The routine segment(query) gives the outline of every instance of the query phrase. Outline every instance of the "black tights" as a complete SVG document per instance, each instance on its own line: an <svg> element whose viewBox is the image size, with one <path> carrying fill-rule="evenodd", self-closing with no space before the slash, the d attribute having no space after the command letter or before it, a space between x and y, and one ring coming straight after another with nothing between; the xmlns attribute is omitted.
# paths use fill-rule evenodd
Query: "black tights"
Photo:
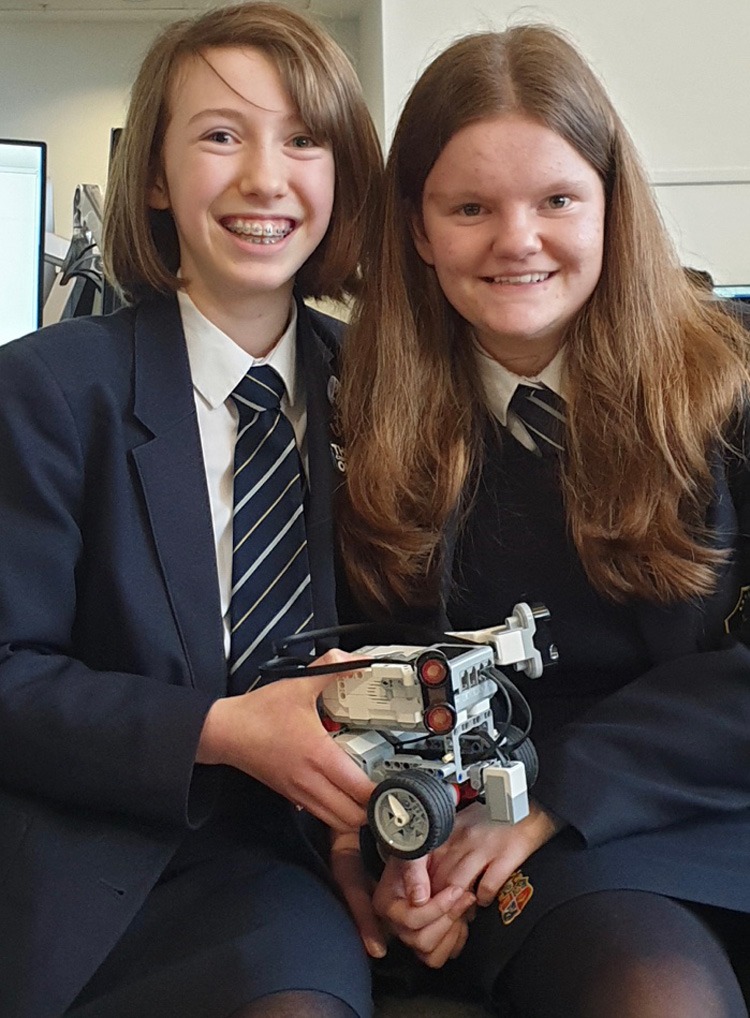
<svg viewBox="0 0 750 1018"><path fill-rule="evenodd" d="M235 1011L229 1018L357 1018L356 1013L338 998L321 992L313 991L285 991L263 997Z"/></svg>
<svg viewBox="0 0 750 1018"><path fill-rule="evenodd" d="M502 978L504 991L512 1002L516 1018L747 1018L748 1011L722 935L733 931L719 928L721 917L732 917L732 913L690 907L663 896L637 891L609 891L582 896L555 909L540 921L508 966ZM743 956L748 947L746 932L744 945L735 937L735 944Z"/></svg>

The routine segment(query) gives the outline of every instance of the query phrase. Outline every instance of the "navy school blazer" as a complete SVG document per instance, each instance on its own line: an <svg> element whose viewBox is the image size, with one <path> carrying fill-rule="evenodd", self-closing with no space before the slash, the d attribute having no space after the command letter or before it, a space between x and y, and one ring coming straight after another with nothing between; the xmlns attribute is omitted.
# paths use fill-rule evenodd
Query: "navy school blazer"
<svg viewBox="0 0 750 1018"><path fill-rule="evenodd" d="M198 739L209 705L226 691L226 667L212 525L188 360L176 299L155 297L110 316L63 322L0 348L0 908L0 1013L6 1018L52 1018L63 1013L130 923L186 832L209 816L219 782L217 769L193 765ZM336 471L331 453L329 380L343 325L298 303L298 352L307 390L309 473L306 519L316 624L336 623L331 498Z"/></svg>
<svg viewBox="0 0 750 1018"><path fill-rule="evenodd" d="M716 591L709 597L663 606L640 602L634 606L637 628L650 665L644 673L594 702L577 719L569 720L536 744L541 765L533 796L572 827L557 847L556 838L540 851L539 866L548 866L560 884L559 899L606 887L640 888L750 913L750 635L750 470L746 461L729 454L716 457L713 467L714 495L707 519L717 546L729 551ZM456 570L457 529L455 520L445 536L441 607L433 620L442 627L451 627L446 613ZM537 681L555 684L554 668ZM575 848L592 850L580 857ZM577 694L596 693L581 687ZM554 612L549 626L554 637Z"/></svg>

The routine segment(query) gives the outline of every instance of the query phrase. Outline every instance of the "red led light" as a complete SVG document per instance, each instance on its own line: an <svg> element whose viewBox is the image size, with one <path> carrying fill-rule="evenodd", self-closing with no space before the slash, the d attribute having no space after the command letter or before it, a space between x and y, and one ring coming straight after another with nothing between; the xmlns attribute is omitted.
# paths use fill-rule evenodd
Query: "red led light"
<svg viewBox="0 0 750 1018"><path fill-rule="evenodd" d="M429 708L424 715L424 722L429 731L435 734L440 735L446 734L452 730L455 724L455 713L450 705L442 704Z"/></svg>
<svg viewBox="0 0 750 1018"><path fill-rule="evenodd" d="M419 675L422 682L428 686L436 686L440 685L446 680L448 673L447 665L442 659L430 657L423 660L419 666Z"/></svg>

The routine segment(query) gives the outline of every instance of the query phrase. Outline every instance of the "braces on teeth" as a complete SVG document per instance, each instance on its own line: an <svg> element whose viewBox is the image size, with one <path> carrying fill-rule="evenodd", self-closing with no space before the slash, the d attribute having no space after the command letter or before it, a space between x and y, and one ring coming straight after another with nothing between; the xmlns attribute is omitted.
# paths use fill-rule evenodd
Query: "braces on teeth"
<svg viewBox="0 0 750 1018"><path fill-rule="evenodd" d="M278 224L278 225L255 223L244 223L238 222L228 226L229 231L248 237L255 243L261 243L265 244L274 243L289 234L292 228L287 225Z"/></svg>

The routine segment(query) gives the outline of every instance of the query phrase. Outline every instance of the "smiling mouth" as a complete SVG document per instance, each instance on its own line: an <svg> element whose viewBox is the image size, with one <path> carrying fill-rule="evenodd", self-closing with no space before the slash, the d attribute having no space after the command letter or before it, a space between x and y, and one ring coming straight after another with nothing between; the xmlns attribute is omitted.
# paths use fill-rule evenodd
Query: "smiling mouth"
<svg viewBox="0 0 750 1018"><path fill-rule="evenodd" d="M513 275L488 277L484 277L485 281L503 285L517 286L543 282L550 278L553 274L552 272L537 272L518 275Z"/></svg>
<svg viewBox="0 0 750 1018"><path fill-rule="evenodd" d="M295 221L290 219L276 219L272 220L259 218L228 217L222 221L222 225L230 232L254 244L265 245L277 244L291 233L295 227Z"/></svg>

